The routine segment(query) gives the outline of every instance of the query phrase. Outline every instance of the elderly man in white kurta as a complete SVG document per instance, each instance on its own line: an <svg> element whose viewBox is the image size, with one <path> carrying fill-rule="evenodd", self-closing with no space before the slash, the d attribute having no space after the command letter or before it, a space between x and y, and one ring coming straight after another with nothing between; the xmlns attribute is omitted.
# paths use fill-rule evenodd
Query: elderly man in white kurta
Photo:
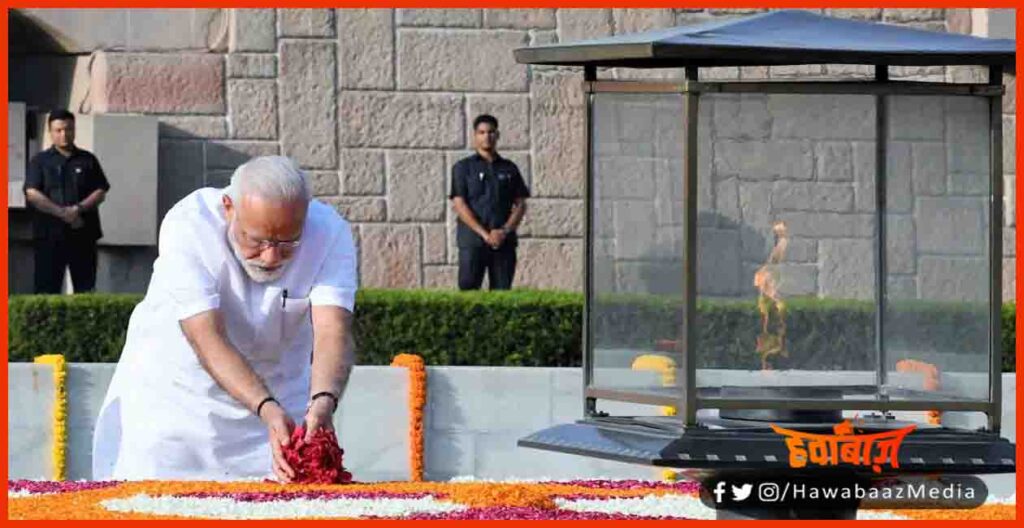
<svg viewBox="0 0 1024 528"><path fill-rule="evenodd" d="M332 429L332 418L355 361L351 325L356 289L356 257L350 226L333 209L311 198L309 183L303 172L289 158L273 156L253 159L236 170L227 189L204 188L191 193L169 210L161 226L158 255L147 293L130 318L126 343L100 412L93 440L93 479L182 479L224 480L276 476L284 482L295 476L282 454L299 416L305 422L307 438L318 428Z"/></svg>

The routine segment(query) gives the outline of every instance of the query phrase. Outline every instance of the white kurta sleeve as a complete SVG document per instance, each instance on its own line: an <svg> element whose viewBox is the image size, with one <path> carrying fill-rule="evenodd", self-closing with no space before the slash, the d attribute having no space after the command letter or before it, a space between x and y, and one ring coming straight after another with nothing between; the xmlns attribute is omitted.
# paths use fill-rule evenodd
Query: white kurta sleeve
<svg viewBox="0 0 1024 528"><path fill-rule="evenodd" d="M342 220L336 229L337 233L316 276L309 295L311 305L328 305L339 306L350 311L354 311L355 297L357 286L356 261L356 252L352 237L350 225Z"/></svg>
<svg viewBox="0 0 1024 528"><path fill-rule="evenodd" d="M154 266L153 282L161 288L174 303L178 320L182 320L205 311L220 308L220 300L216 274L210 269L210 263L205 261L202 254L204 242L187 218L180 214L173 216L169 214L163 223L159 238L159 254Z"/></svg>

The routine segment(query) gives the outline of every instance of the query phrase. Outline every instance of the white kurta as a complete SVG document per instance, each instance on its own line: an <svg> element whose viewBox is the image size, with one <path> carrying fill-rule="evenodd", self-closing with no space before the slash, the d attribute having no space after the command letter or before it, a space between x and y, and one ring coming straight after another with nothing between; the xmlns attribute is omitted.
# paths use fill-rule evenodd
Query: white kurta
<svg viewBox="0 0 1024 528"><path fill-rule="evenodd" d="M145 298L132 312L123 350L97 420L93 441L93 480L179 479L225 480L272 476L270 447L265 425L248 409L228 395L203 368L181 329L178 321L208 310L219 309L224 316L228 338L267 384L274 395L296 421L301 420L309 394L312 339L310 305L336 305L353 311L356 288L356 256L349 224L331 208L315 200L310 203L300 245L282 277L262 285L248 278L228 244L221 189L198 189L173 206L161 224L159 253Z"/></svg>

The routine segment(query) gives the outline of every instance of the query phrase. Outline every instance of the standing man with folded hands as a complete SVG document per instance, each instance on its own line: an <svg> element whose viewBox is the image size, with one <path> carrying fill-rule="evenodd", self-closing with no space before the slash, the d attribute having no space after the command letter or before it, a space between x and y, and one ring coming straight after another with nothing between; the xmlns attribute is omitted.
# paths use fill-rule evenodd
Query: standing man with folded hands
<svg viewBox="0 0 1024 528"><path fill-rule="evenodd" d="M104 172L95 155L75 145L75 116L66 110L55 110L47 117L47 126L52 146L34 156L30 163L24 186L26 200L33 212L34 268L34 293L61 294L66 269L70 271L74 293L92 292L95 287L97 267L97 241L103 237L98 210L110 188Z"/></svg>
<svg viewBox="0 0 1024 528"><path fill-rule="evenodd" d="M526 199L531 195L517 166L497 153L497 144L499 137L497 118L483 113L473 120L473 136L476 153L457 162L452 168L450 198L458 218L457 243L459 248L458 285L460 290L479 290L486 271L491 290L511 289L516 267L517 230L526 212Z"/></svg>

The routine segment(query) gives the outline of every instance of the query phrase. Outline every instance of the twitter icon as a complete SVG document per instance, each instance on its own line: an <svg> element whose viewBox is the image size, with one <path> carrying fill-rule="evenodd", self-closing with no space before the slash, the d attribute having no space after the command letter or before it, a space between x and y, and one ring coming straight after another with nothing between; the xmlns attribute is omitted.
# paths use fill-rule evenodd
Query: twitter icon
<svg viewBox="0 0 1024 528"><path fill-rule="evenodd" d="M752 489L752 484L747 483L740 486L731 485L731 488L733 499L736 502L744 501L750 496Z"/></svg>

